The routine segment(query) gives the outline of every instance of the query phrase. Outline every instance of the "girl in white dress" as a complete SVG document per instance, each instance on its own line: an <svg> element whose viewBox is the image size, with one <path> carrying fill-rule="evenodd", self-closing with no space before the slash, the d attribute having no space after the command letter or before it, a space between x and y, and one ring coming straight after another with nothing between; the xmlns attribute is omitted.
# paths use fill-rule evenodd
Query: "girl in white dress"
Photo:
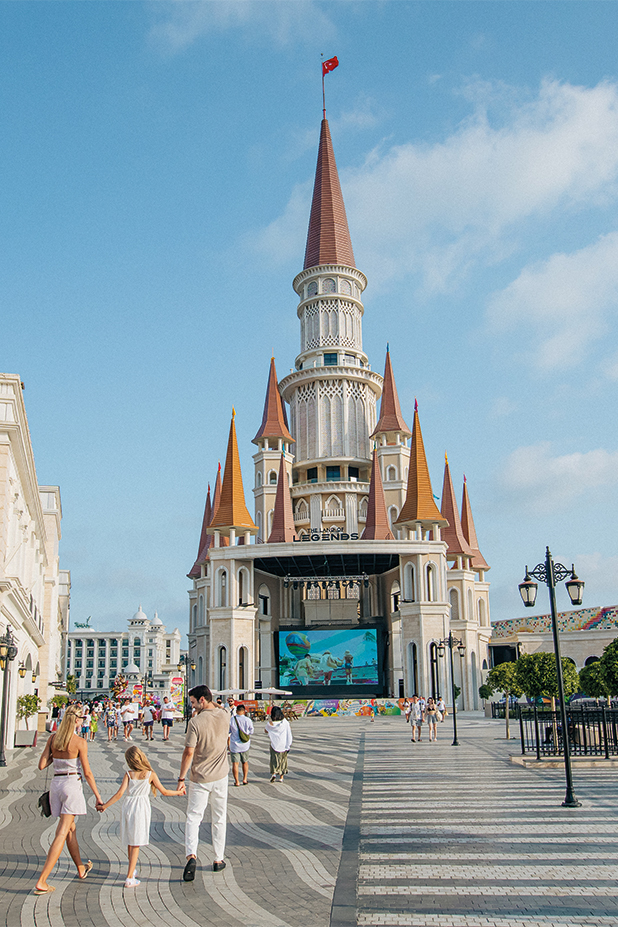
<svg viewBox="0 0 618 927"><path fill-rule="evenodd" d="M138 886L141 882L135 878L135 873L140 847L148 845L151 817L150 792L155 796L158 790L163 796L177 796L187 794L184 785L178 790L169 790L163 786L144 753L136 746L131 746L125 754L128 770L117 793L105 803L97 802L97 810L102 812L121 798L127 792L122 805L121 825L121 841L127 845L128 865L127 877L124 884L126 888Z"/></svg>

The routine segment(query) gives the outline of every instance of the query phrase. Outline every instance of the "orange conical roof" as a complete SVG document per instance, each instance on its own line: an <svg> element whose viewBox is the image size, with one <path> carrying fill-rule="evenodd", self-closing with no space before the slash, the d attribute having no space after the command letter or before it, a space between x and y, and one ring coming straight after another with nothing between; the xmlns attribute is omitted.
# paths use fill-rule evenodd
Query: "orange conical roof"
<svg viewBox="0 0 618 927"><path fill-rule="evenodd" d="M473 552L463 534L460 518L449 468L448 459L445 453L445 465L441 509L442 514L448 522L442 533L442 538L448 545L447 560L457 556L472 557Z"/></svg>
<svg viewBox="0 0 618 927"><path fill-rule="evenodd" d="M304 269L324 264L340 264L355 268L355 262L331 139L328 120L322 119L317 163L304 264Z"/></svg>
<svg viewBox="0 0 618 927"><path fill-rule="evenodd" d="M402 415L390 359L390 352L387 345L382 398L381 396L380 415L376 427L371 436L372 438L382 433L393 432L399 432L410 438L411 432Z"/></svg>
<svg viewBox="0 0 618 927"><path fill-rule="evenodd" d="M296 537L291 497L284 455L282 453L280 464L273 516L272 529L267 543L286 543L294 541Z"/></svg>
<svg viewBox="0 0 618 927"><path fill-rule="evenodd" d="M406 500L397 520L398 525L410 524L418 522L443 526L448 524L438 509L434 500L425 452L418 413L418 405L415 401L415 407L410 452L410 460Z"/></svg>
<svg viewBox="0 0 618 927"><path fill-rule="evenodd" d="M215 487L212 506L212 517L213 521L219 509L221 495L222 480L221 475L221 464L219 460L217 474L215 482ZM229 546L229 538L221 536L220 541L220 546ZM208 536L214 540L214 536L212 533ZM212 541L210 541L208 547L212 546ZM212 520L211 521L209 527L212 525Z"/></svg>
<svg viewBox="0 0 618 927"><path fill-rule="evenodd" d="M260 438L265 437L281 438L292 443L293 439L287 425L283 404L279 390L274 357L271 360L262 422L261 426L254 438L252 443L257 443Z"/></svg>
<svg viewBox="0 0 618 927"><path fill-rule="evenodd" d="M374 446L366 523L361 539L382 540L394 540L394 536L390 528L387 511L380 468L376 450Z"/></svg>
<svg viewBox="0 0 618 927"><path fill-rule="evenodd" d="M464 480L462 500L462 528L464 536L473 552L472 567L476 570L486 570L490 569L480 551L470 504L467 488L467 482L464 475Z"/></svg>
<svg viewBox="0 0 618 927"><path fill-rule="evenodd" d="M187 574L188 578L195 578L200 576L200 567L205 558L208 547L208 529L212 516L210 489L210 484L208 484L208 488L200 538L196 560L189 574Z"/></svg>
<svg viewBox="0 0 618 927"><path fill-rule="evenodd" d="M246 507L238 449L235 425L235 412L233 412L230 428L224 473L219 504L210 526L211 531L216 529L220 531L232 529L257 533L257 530Z"/></svg>

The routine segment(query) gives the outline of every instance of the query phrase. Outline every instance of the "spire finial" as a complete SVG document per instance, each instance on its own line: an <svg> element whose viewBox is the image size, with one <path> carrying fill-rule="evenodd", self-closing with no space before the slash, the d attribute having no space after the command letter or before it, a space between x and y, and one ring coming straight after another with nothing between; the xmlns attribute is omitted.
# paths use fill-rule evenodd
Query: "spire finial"
<svg viewBox="0 0 618 927"><path fill-rule="evenodd" d="M418 402L416 398L415 396L414 412L418 412Z"/></svg>
<svg viewBox="0 0 618 927"><path fill-rule="evenodd" d="M391 352L390 351L390 348L389 343L388 341L386 347L387 353Z"/></svg>
<svg viewBox="0 0 618 927"><path fill-rule="evenodd" d="M445 464L449 465L448 464L448 456L446 450L445 451Z"/></svg>
<svg viewBox="0 0 618 927"><path fill-rule="evenodd" d="M232 419L235 419L236 411L235 413L235 409L233 406L232 411Z"/></svg>

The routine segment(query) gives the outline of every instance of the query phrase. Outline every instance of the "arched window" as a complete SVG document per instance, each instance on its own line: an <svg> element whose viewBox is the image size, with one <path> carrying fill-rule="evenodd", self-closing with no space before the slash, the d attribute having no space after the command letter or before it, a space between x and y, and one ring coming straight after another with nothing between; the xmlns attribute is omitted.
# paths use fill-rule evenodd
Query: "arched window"
<svg viewBox="0 0 618 927"><path fill-rule="evenodd" d="M426 597L427 601L437 601L437 592L435 579L436 575L434 566L432 564L428 564L426 568Z"/></svg>
<svg viewBox="0 0 618 927"><path fill-rule="evenodd" d="M199 685L203 684L203 660L202 656L199 656L198 661L198 668L197 666L198 671L197 680Z"/></svg>
<svg viewBox="0 0 618 927"><path fill-rule="evenodd" d="M391 612L396 612L399 610L400 598L401 598L400 585L398 581L393 581L391 588Z"/></svg>
<svg viewBox="0 0 618 927"><path fill-rule="evenodd" d="M258 471L256 475L256 486L261 488L262 484L262 475L261 471Z"/></svg>
<svg viewBox="0 0 618 927"><path fill-rule="evenodd" d="M258 592L259 610L259 614L265 616L269 616L271 613L270 609L271 605L271 599L269 587L263 583L259 588Z"/></svg>
<svg viewBox="0 0 618 927"><path fill-rule="evenodd" d="M450 615L452 621L457 621L460 619L459 598L459 594L457 589L452 588L449 592L449 599L451 607L451 617Z"/></svg>
<svg viewBox="0 0 618 927"><path fill-rule="evenodd" d="M247 658L247 650L244 646L239 648L238 659L238 685L239 689L243 690L247 684L246 676Z"/></svg>
<svg viewBox="0 0 618 927"><path fill-rule="evenodd" d="M481 598L479 598L477 603L478 617L478 621L480 626L486 626L487 622L486 615L486 610L485 601Z"/></svg>
<svg viewBox="0 0 618 927"><path fill-rule="evenodd" d="M488 670L488 664L486 659L484 659L482 663L482 669L484 670Z"/></svg>
<svg viewBox="0 0 618 927"><path fill-rule="evenodd" d="M221 646L219 649L219 670L218 674L219 678L219 689L225 689L227 686L226 676L227 662L227 654L225 646Z"/></svg>
<svg viewBox="0 0 618 927"><path fill-rule="evenodd" d="M404 579L404 598L409 602L416 602L415 585L415 574L414 565L411 563L407 563L405 568Z"/></svg>
<svg viewBox="0 0 618 927"><path fill-rule="evenodd" d="M359 520L366 520L367 516L368 504L368 498L364 496L361 500L359 508Z"/></svg>
<svg viewBox="0 0 618 927"><path fill-rule="evenodd" d="M478 704L479 695L478 690L477 661L476 655L473 650L470 655L472 691L472 700L474 709L478 709L479 705Z"/></svg>
<svg viewBox="0 0 618 927"><path fill-rule="evenodd" d="M389 509L388 514L391 531L396 532L396 528L394 526L398 516L399 512L396 506L391 506Z"/></svg>
<svg viewBox="0 0 618 927"><path fill-rule="evenodd" d="M256 526L258 530L257 537L260 541L265 539L262 536L262 514L259 510L256 515Z"/></svg>
<svg viewBox="0 0 618 927"><path fill-rule="evenodd" d="M418 672L417 651L417 647L415 643L410 643L408 646L408 683L409 689L407 695L410 696L418 693Z"/></svg>
<svg viewBox="0 0 618 927"><path fill-rule="evenodd" d="M397 474L396 467L392 466L388 466L386 473L386 481L397 481Z"/></svg>
<svg viewBox="0 0 618 927"><path fill-rule="evenodd" d="M217 605L220 607L227 607L227 572L224 570L219 570L217 581L218 582L217 591Z"/></svg>
<svg viewBox="0 0 618 927"><path fill-rule="evenodd" d="M270 535L272 531L273 520L274 514L274 509L270 509L267 515L267 520L268 528L266 540Z"/></svg>
<svg viewBox="0 0 618 927"><path fill-rule="evenodd" d="M590 657L586 658L584 666L585 665L586 666L590 665L595 662L598 662L599 658L596 656L588 656Z"/></svg>
<svg viewBox="0 0 618 927"><path fill-rule="evenodd" d="M336 281L331 278L325 278L322 283L322 292L326 294L335 293L336 291Z"/></svg>
<svg viewBox="0 0 618 927"><path fill-rule="evenodd" d="M296 507L296 514L299 520L308 517L308 507L306 502L304 499L300 499Z"/></svg>
<svg viewBox="0 0 618 927"><path fill-rule="evenodd" d="M238 604L242 605L244 601L244 594L245 590L244 587L245 585L244 570L240 569L238 572Z"/></svg>
<svg viewBox="0 0 618 927"><path fill-rule="evenodd" d="M431 677L431 688L432 696L435 700L439 693L439 677L438 654L438 646L433 640L429 646L430 673Z"/></svg>
<svg viewBox="0 0 618 927"><path fill-rule="evenodd" d="M192 630L196 628L197 626L197 604L193 604L192 609Z"/></svg>
<svg viewBox="0 0 618 927"><path fill-rule="evenodd" d="M202 594L200 594L199 599L199 626L204 626L204 598Z"/></svg>
<svg viewBox="0 0 618 927"><path fill-rule="evenodd" d="M467 609L468 613L467 616L467 620L472 621L474 620L473 601L473 597L472 590L468 588L467 597Z"/></svg>
<svg viewBox="0 0 618 927"><path fill-rule="evenodd" d="M276 472L277 471L271 470L268 475L268 481L270 485L276 485L278 480L278 476Z"/></svg>

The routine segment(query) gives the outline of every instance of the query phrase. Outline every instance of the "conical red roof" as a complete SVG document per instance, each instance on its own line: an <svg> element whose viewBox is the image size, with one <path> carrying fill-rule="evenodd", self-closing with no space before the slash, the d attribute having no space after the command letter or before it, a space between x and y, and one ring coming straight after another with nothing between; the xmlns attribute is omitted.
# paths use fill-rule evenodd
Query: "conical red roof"
<svg viewBox="0 0 618 927"><path fill-rule="evenodd" d="M415 406L410 453L410 459L406 500L397 520L397 525L413 524L419 522L427 525L434 524L445 526L447 522L439 511L434 500L423 441L418 413L418 407L415 402Z"/></svg>
<svg viewBox="0 0 618 927"><path fill-rule="evenodd" d="M327 119L322 119L317 163L304 264L304 269L324 264L340 264L355 268L355 263L344 204Z"/></svg>
<svg viewBox="0 0 618 927"><path fill-rule="evenodd" d="M385 365L383 389L380 408L380 416L376 427L371 436L372 438L382 433L393 432L399 432L407 437L411 437L411 432L402 415L392 368L389 349L387 348Z"/></svg>
<svg viewBox="0 0 618 927"><path fill-rule="evenodd" d="M293 440L288 428L285 416L283 404L279 390L274 357L271 360L262 421L261 426L254 438L252 443L257 443L260 438L265 437L281 438L291 443Z"/></svg>
<svg viewBox="0 0 618 927"><path fill-rule="evenodd" d="M257 529L247 509L245 500L235 426L235 413L233 413L231 421L223 480L219 505L211 523L210 529L249 531L257 534Z"/></svg>
<svg viewBox="0 0 618 927"><path fill-rule="evenodd" d="M462 500L462 528L464 536L473 552L472 567L476 570L486 570L490 569L483 556L480 551L470 504L467 488L467 482L464 475L464 480Z"/></svg>
<svg viewBox="0 0 618 927"><path fill-rule="evenodd" d="M448 522L448 526L443 529L442 538L448 545L447 558L452 558L457 556L472 557L473 552L464 537L453 487L448 460L445 454L445 465L441 509L442 514Z"/></svg>
<svg viewBox="0 0 618 927"><path fill-rule="evenodd" d="M197 557L195 562L189 574L187 574L188 578L196 578L200 576L201 570L201 563L204 562L206 553L208 548L208 529L212 516L212 512L210 492L210 484L208 484L208 488L200 538Z"/></svg>
<svg viewBox="0 0 618 927"><path fill-rule="evenodd" d="M296 537L294 526L293 510L286 465L284 456L282 453L280 464L273 516L272 529L267 543L286 543L294 541Z"/></svg>
<svg viewBox="0 0 618 927"><path fill-rule="evenodd" d="M366 523L361 539L382 540L394 540L394 536L390 528L377 452L374 446Z"/></svg>
<svg viewBox="0 0 618 927"><path fill-rule="evenodd" d="M221 464L219 460L217 474L215 482L215 487L212 506L212 519L214 519L218 511L221 497L222 478L221 477ZM220 538L220 546L229 546L229 538L222 536ZM214 536L212 533L208 536L214 540ZM208 544L211 546L212 542Z"/></svg>

